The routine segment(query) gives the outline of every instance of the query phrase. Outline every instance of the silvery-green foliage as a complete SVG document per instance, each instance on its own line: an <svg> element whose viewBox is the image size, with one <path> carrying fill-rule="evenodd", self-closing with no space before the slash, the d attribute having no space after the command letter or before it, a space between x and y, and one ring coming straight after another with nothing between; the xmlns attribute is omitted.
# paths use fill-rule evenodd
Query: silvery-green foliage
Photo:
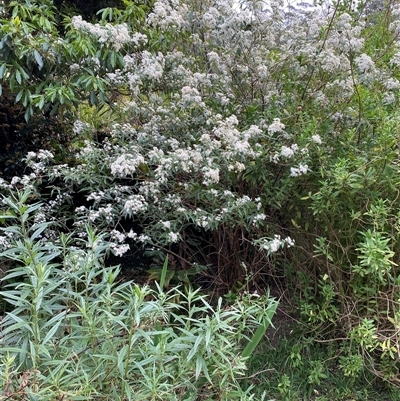
<svg viewBox="0 0 400 401"><path fill-rule="evenodd" d="M0 340L0 392L15 400L36 398L53 400L63 396L71 400L96 399L100 396L115 400L194 400L203 395L224 400L252 400L251 389L241 390L240 379L246 372L246 359L240 356L243 341L275 310L276 300L245 294L228 307L220 300L213 306L199 290L182 291L178 286L165 291L160 285L155 288L130 282L118 282L119 267L104 268L102 259L110 245L101 235L87 225L85 237L78 238L73 234L61 234L60 240L52 242L38 236L39 231L48 228L49 223L34 224L34 219L41 206L37 203L29 204L30 191L26 190L13 199L3 198L8 210L0 216L10 222L1 231L13 233L9 247L0 253L2 259L17 262L2 279L0 295L7 310L1 321Z"/></svg>

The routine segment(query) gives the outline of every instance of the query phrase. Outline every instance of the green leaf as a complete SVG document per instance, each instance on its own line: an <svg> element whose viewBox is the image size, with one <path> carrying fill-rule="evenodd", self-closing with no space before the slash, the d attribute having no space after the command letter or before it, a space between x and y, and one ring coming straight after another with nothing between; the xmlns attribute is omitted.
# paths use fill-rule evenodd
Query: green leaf
<svg viewBox="0 0 400 401"><path fill-rule="evenodd" d="M40 223L33 226L35 229L34 233L31 235L30 239L33 240L39 237L40 235L50 224L49 222L42 222L44 223Z"/></svg>
<svg viewBox="0 0 400 401"><path fill-rule="evenodd" d="M118 353L117 356L117 365L121 378L125 377L127 372L125 372L125 370L126 356L128 352L128 348L129 348L127 344L125 344Z"/></svg>
<svg viewBox="0 0 400 401"><path fill-rule="evenodd" d="M114 52L111 52L110 56L110 60L112 68L115 68L116 64L116 52L112 51Z"/></svg>
<svg viewBox="0 0 400 401"><path fill-rule="evenodd" d="M40 96L40 99L37 105L37 106L39 109L43 109L45 101L45 97L44 96Z"/></svg>
<svg viewBox="0 0 400 401"><path fill-rule="evenodd" d="M28 320L25 320L16 315L11 312L8 312L6 318L9 318L16 322L16 323L13 324L8 326L3 330L2 335L6 335L15 331L22 329L29 331L33 336L34 332Z"/></svg>
<svg viewBox="0 0 400 401"><path fill-rule="evenodd" d="M164 287L167 273L168 263L168 255L165 259L162 270L160 281L160 288L163 289Z"/></svg>
<svg viewBox="0 0 400 401"><path fill-rule="evenodd" d="M7 219L15 219L15 215L7 214L5 215L0 215L0 220Z"/></svg>
<svg viewBox="0 0 400 401"><path fill-rule="evenodd" d="M160 322L158 320L155 324L155 326L156 332L154 333L153 342L154 346L157 346L161 340L162 337L161 336L160 332L162 332L162 326Z"/></svg>
<svg viewBox="0 0 400 401"><path fill-rule="evenodd" d="M29 121L29 119L33 114L33 110L32 105L29 104L24 114L24 117L26 121Z"/></svg>
<svg viewBox="0 0 400 401"><path fill-rule="evenodd" d="M26 210L24 214L28 214L28 215L42 207L43 204L41 203L36 203L31 205L26 209Z"/></svg>
<svg viewBox="0 0 400 401"><path fill-rule="evenodd" d="M0 68L0 79L3 79L6 68L6 64L5 63L1 65Z"/></svg>
<svg viewBox="0 0 400 401"><path fill-rule="evenodd" d="M187 357L187 361L190 361L194 356L196 354L201 343L204 339L204 337L201 333L197 338L192 348Z"/></svg>
<svg viewBox="0 0 400 401"><path fill-rule="evenodd" d="M18 83L21 84L22 80L21 73L18 71L16 71L15 77Z"/></svg>
<svg viewBox="0 0 400 401"><path fill-rule="evenodd" d="M27 105L31 98L31 94L32 95L29 89L28 89L24 91L24 95L22 101L23 106L26 107L27 107Z"/></svg>
<svg viewBox="0 0 400 401"><path fill-rule="evenodd" d="M49 341L50 341L58 329L63 320L65 314L61 313L52 318L48 323L52 322L53 326L47 333L45 337L42 342L42 345L44 345Z"/></svg>
<svg viewBox="0 0 400 401"><path fill-rule="evenodd" d="M200 375L202 371L204 375L211 384L212 382L212 381L209 375L209 374L206 363L203 357L199 354L196 359L196 380L198 380L200 376Z"/></svg>
<svg viewBox="0 0 400 401"><path fill-rule="evenodd" d="M91 90L89 98L90 105L96 105L98 104L98 100L95 92Z"/></svg>
<svg viewBox="0 0 400 401"><path fill-rule="evenodd" d="M19 102L21 99L24 92L24 89L22 89L17 95L15 99L15 102Z"/></svg>
<svg viewBox="0 0 400 401"><path fill-rule="evenodd" d="M270 324L271 324L271 320L274 315L278 305L278 302L272 300L269 306L267 315L254 334L243 351L241 356L245 358L250 356L257 346L261 340Z"/></svg>
<svg viewBox="0 0 400 401"><path fill-rule="evenodd" d="M42 69L44 65L42 57L40 53L35 49L34 52L34 56L37 63L39 67L39 71L40 70Z"/></svg>

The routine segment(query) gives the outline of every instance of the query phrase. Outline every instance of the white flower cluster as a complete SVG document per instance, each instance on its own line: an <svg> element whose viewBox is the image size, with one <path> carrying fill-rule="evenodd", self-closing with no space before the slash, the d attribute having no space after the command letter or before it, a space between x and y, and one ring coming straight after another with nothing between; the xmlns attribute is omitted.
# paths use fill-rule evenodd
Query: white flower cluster
<svg viewBox="0 0 400 401"><path fill-rule="evenodd" d="M299 166L297 167L291 167L290 170L290 176L295 177L306 174L308 170L308 165L304 164L299 164Z"/></svg>
<svg viewBox="0 0 400 401"><path fill-rule="evenodd" d="M160 79L163 75L163 71L164 59L163 55L160 53L154 55L147 51L143 51L141 54L141 72L142 76L152 80L156 80Z"/></svg>
<svg viewBox="0 0 400 401"><path fill-rule="evenodd" d="M202 141L207 142L214 147L224 147L227 151L225 155L226 159L228 160L237 155L251 157L255 157L260 156L258 152L254 150L250 142L251 140L255 140L262 132L262 130L254 124L247 130L240 132L236 127L239 123L237 118L235 115L231 115L224 120L218 122L218 126L213 129L214 136L220 141L211 140L210 136L206 134L202 136Z"/></svg>
<svg viewBox="0 0 400 401"><path fill-rule="evenodd" d="M206 167L203 170L204 179L203 182L204 185L216 184L218 183L220 178L219 173L219 169L217 168L214 169Z"/></svg>
<svg viewBox="0 0 400 401"><path fill-rule="evenodd" d="M256 215L255 215L252 220L252 224L254 225L258 225L260 222L264 221L267 217L264 213L260 213Z"/></svg>
<svg viewBox="0 0 400 401"><path fill-rule="evenodd" d="M130 248L129 244L118 244L120 245L115 244L111 244L111 249L115 256L120 257L130 250Z"/></svg>
<svg viewBox="0 0 400 401"><path fill-rule="evenodd" d="M300 154L300 158L301 157L308 154L308 148L302 148L300 150L298 144L292 144L290 147L285 145L281 146L281 149L279 153L277 152L269 158L274 164L280 163L281 159L295 159L295 155L298 160ZM306 173L305 164L300 164L299 168L295 168L291 167L291 176L296 176L295 173L297 171L301 171L301 175ZM316 136L315 139L318 140L319 136ZM286 164L286 160L285 161Z"/></svg>
<svg viewBox="0 0 400 401"><path fill-rule="evenodd" d="M360 56L356 57L355 62L360 72L363 73L370 72L375 70L375 64L371 58L371 57L363 53Z"/></svg>
<svg viewBox="0 0 400 401"><path fill-rule="evenodd" d="M282 146L281 150L280 155L285 158L290 158L294 156L295 152L299 151L298 150L298 145L296 144L294 144L290 147Z"/></svg>
<svg viewBox="0 0 400 401"><path fill-rule="evenodd" d="M115 229L110 232L111 239L116 242L121 243L125 241L126 235L123 233Z"/></svg>
<svg viewBox="0 0 400 401"><path fill-rule="evenodd" d="M117 157L116 160L111 163L110 167L112 175L115 176L124 177L132 175L136 170L138 166L144 163L144 158L141 154L136 154L124 153Z"/></svg>
<svg viewBox="0 0 400 401"><path fill-rule="evenodd" d="M343 62L344 63L348 64L348 60L342 55L338 55L329 50L324 50L319 54L317 59L323 70L329 72L334 72L336 71L343 66Z"/></svg>
<svg viewBox="0 0 400 401"><path fill-rule="evenodd" d="M202 23L205 28L212 29L216 28L217 22L220 16L220 13L215 7L211 7L203 14L202 19Z"/></svg>
<svg viewBox="0 0 400 401"><path fill-rule="evenodd" d="M37 159L43 161L48 161L54 159L54 156L50 151L41 149L37 153L33 152L28 152L26 158L27 161L29 161L36 158Z"/></svg>
<svg viewBox="0 0 400 401"><path fill-rule="evenodd" d="M5 232L5 235L0 236L0 250L3 251L4 251L12 246L12 233L10 232Z"/></svg>
<svg viewBox="0 0 400 401"><path fill-rule="evenodd" d="M398 79L394 78L390 78L386 80L385 85L386 89L389 90L396 90L400 89L400 82Z"/></svg>
<svg viewBox="0 0 400 401"><path fill-rule="evenodd" d="M99 23L93 24L83 20L81 16L74 16L72 19L72 24L75 29L87 32L98 38L99 43L110 43L114 50L118 51L126 44L132 44L137 45L147 42L147 36L139 33L131 34L126 24L118 24L114 25L109 23L105 25L100 25Z"/></svg>
<svg viewBox="0 0 400 401"><path fill-rule="evenodd" d="M176 243L180 237L179 233L171 232L168 233L168 238L169 242Z"/></svg>
<svg viewBox="0 0 400 401"><path fill-rule="evenodd" d="M390 64L393 66L400 67L400 51L397 51L392 57L390 61Z"/></svg>
<svg viewBox="0 0 400 401"><path fill-rule="evenodd" d="M14 177L11 183L13 185L20 183L24 185L30 185L32 180L33 180L43 173L47 168L48 163L54 159L54 155L50 151L41 149L37 152L28 152L25 159L27 164L33 171L29 176L25 174L22 178L20 177Z"/></svg>
<svg viewBox="0 0 400 401"><path fill-rule="evenodd" d="M154 202L156 202L158 199L161 193L158 183L153 181L144 181L139 188L139 192L146 198Z"/></svg>
<svg viewBox="0 0 400 401"><path fill-rule="evenodd" d="M235 161L234 164L229 164L227 167L228 171L232 171L232 170L236 172L237 173L239 173L245 170L246 168L245 164L242 163L238 161Z"/></svg>
<svg viewBox="0 0 400 401"><path fill-rule="evenodd" d="M110 237L111 241L110 243L110 247L115 256L120 257L130 250L130 248L129 244L125 244L124 242L126 238L128 235L125 234L115 229L110 232Z"/></svg>
<svg viewBox="0 0 400 401"><path fill-rule="evenodd" d="M352 25L352 18L348 13L343 13L336 19L335 30L334 34L329 37L327 41L328 47L350 54L351 52L356 53L360 52L360 51L364 45L364 40L361 36L362 27L359 25Z"/></svg>
<svg viewBox="0 0 400 401"><path fill-rule="evenodd" d="M182 102L185 103L195 103L199 105L204 105L204 103L202 103L202 98L199 92L196 88L186 86L181 89L182 97Z"/></svg>
<svg viewBox="0 0 400 401"><path fill-rule="evenodd" d="M319 145L323 144L322 143L322 140L320 136L321 135L315 134L311 136L312 140L312 141Z"/></svg>
<svg viewBox="0 0 400 401"><path fill-rule="evenodd" d="M179 0L157 0L154 4L152 13L150 13L147 19L147 23L153 27L157 27L162 29L166 29L172 27L180 28L187 24L188 19L188 7L184 4L180 4Z"/></svg>
<svg viewBox="0 0 400 401"><path fill-rule="evenodd" d="M115 214L114 209L112 204L108 203L107 205L103 207L99 207L99 209L97 210L89 210L88 217L89 221L94 222L100 218L104 218L107 222L111 222L115 220ZM84 212L85 210L84 208L79 211Z"/></svg>
<svg viewBox="0 0 400 401"><path fill-rule="evenodd" d="M138 212L143 212L147 210L148 204L145 199L142 195L131 195L126 201L124 205L124 210L127 214L132 215L140 213Z"/></svg>
<svg viewBox="0 0 400 401"><path fill-rule="evenodd" d="M12 187L12 185L7 183L7 181L6 181L2 178L0 178L0 188L5 190L13 188Z"/></svg>
<svg viewBox="0 0 400 401"><path fill-rule="evenodd" d="M131 33L126 25L91 24L78 17L73 18L74 28L94 36L101 43L120 51L124 62L112 71L109 67L102 77L112 90L117 86L127 91L126 107L116 103L120 115L127 123L113 127L108 139L100 146L88 140L80 150L81 166L53 168L53 177L66 176L72 182L91 182L91 172L110 169L112 177L107 183L93 179L92 189L87 192L87 200L92 206L78 210L80 222L86 219L115 228L121 216L130 216L147 225L141 236L131 231L127 237L141 242L169 244L182 240L184 227L193 224L200 230L218 230L222 224L233 228L243 224L252 236L266 220L269 209L250 189L252 180L258 180L261 175L275 177L278 186L280 177L297 177L308 173L313 147L324 146L329 135L324 127L335 135L358 118L354 105L355 93L360 84L377 82L389 92L382 95L383 102L394 105L400 85L394 74L378 74L381 63L375 64L361 37L362 25L348 14L318 7L299 16L295 12L289 18L280 0L246 2L246 9L238 12L235 0L220 0L200 4L176 0L156 0L143 33L152 31L165 37L162 45L149 46L145 51L129 48L146 42L146 35ZM277 236L262 242L262 249L275 253L284 245L293 245L292 239ZM112 232L113 253L120 255L127 251L122 233ZM98 74L98 59L89 57L69 68L75 75L85 62ZM392 57L391 70L400 66L400 51ZM304 126L308 110L313 113L314 122ZM77 120L73 132L80 133L86 128ZM116 187L124 178L129 188L125 190Z"/></svg>
<svg viewBox="0 0 400 401"><path fill-rule="evenodd" d="M270 254L278 252L278 250L282 248L286 245L288 247L294 246L295 243L293 239L289 237L282 239L280 235L275 235L274 238L270 239L265 238L258 240L254 241L259 247L261 249L267 251L269 255Z"/></svg>
<svg viewBox="0 0 400 401"><path fill-rule="evenodd" d="M88 123L83 122L79 120L76 120L73 125L73 130L74 134L78 135L87 130L91 127L90 126Z"/></svg>
<svg viewBox="0 0 400 401"><path fill-rule="evenodd" d="M88 195L86 199L87 201L94 200L96 202L100 202L103 198L104 200L105 192L103 191L96 191L94 192L93 192L89 195Z"/></svg>
<svg viewBox="0 0 400 401"><path fill-rule="evenodd" d="M285 129L285 125L282 123L281 122L279 118L274 118L273 122L269 125L268 129L268 133L273 134L277 132L281 132Z"/></svg>

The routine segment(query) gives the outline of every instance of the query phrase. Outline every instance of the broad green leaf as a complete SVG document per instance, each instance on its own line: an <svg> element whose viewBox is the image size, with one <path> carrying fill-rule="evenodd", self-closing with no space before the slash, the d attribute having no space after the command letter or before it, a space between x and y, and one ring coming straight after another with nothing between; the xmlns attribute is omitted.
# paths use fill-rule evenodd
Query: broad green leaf
<svg viewBox="0 0 400 401"><path fill-rule="evenodd" d="M34 52L34 56L37 63L39 67L39 71L40 70L42 69L44 64L43 61L41 54L35 49Z"/></svg>
<svg viewBox="0 0 400 401"><path fill-rule="evenodd" d="M24 89L22 89L17 95L15 99L15 102L19 102L21 99L24 93Z"/></svg>

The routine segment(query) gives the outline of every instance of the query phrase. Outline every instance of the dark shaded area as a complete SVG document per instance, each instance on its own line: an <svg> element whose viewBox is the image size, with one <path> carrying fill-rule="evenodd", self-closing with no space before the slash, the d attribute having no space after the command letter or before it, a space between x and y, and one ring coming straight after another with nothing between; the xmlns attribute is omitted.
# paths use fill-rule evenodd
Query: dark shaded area
<svg viewBox="0 0 400 401"><path fill-rule="evenodd" d="M47 116L43 114L38 114L34 116L26 123L24 116L25 108L20 104L15 104L15 95L9 92L4 89L0 101L0 177L9 181L14 176L24 174L26 168L23 160L29 151L37 152L40 149L49 150L59 158L65 153L67 154L70 141L69 132L68 128L58 120L58 116Z"/></svg>
<svg viewBox="0 0 400 401"><path fill-rule="evenodd" d="M109 7L114 7L119 8L123 6L123 2L120 0L53 0L54 5L58 8L59 11L64 12L70 13L70 11L74 11L74 14L79 14L85 19L91 20L97 18L96 13L100 10Z"/></svg>

